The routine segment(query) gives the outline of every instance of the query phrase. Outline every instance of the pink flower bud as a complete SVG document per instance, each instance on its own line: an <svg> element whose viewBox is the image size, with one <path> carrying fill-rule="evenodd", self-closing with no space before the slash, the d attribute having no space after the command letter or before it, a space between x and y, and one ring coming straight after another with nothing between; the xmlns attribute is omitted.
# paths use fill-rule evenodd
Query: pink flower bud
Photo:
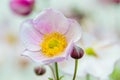
<svg viewBox="0 0 120 80"><path fill-rule="evenodd" d="M119 4L120 2L120 0L99 0L100 2L105 3L112 3Z"/></svg>
<svg viewBox="0 0 120 80"><path fill-rule="evenodd" d="M83 57L84 53L83 49L77 46L74 46L73 51L72 49L71 57L75 59L79 59Z"/></svg>
<svg viewBox="0 0 120 80"><path fill-rule="evenodd" d="M20 15L26 16L26 15L30 14L33 8L35 1L36 0L10 0L10 7L12 11Z"/></svg>
<svg viewBox="0 0 120 80"><path fill-rule="evenodd" d="M37 66L39 67L35 67L34 70L35 74L38 75L42 75L46 72L45 68L41 67Z"/></svg>
<svg viewBox="0 0 120 80"><path fill-rule="evenodd" d="M112 0L112 2L116 3L116 4L120 3L120 0Z"/></svg>

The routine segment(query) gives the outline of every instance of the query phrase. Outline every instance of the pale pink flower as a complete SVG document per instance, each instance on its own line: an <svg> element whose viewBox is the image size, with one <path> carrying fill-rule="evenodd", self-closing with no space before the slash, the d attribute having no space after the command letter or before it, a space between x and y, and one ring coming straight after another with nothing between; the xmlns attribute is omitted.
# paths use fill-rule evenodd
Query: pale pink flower
<svg viewBox="0 0 120 80"><path fill-rule="evenodd" d="M33 8L35 1L36 0L10 0L10 7L12 11L20 15L24 15L23 16L30 14Z"/></svg>
<svg viewBox="0 0 120 80"><path fill-rule="evenodd" d="M68 58L69 53L70 54L73 47L73 43L78 41L80 38L81 33L81 29L79 25L76 21L65 17L63 14L56 10L50 9L45 9L37 16L33 19L26 20L26 21L22 23L20 33L21 40L22 40L26 47L26 49L23 53L23 55L30 57L33 60L37 62L41 62L47 64L52 62L56 62L61 61Z"/></svg>
<svg viewBox="0 0 120 80"><path fill-rule="evenodd" d="M105 3L116 3L116 4L120 3L120 0L100 0L100 2Z"/></svg>

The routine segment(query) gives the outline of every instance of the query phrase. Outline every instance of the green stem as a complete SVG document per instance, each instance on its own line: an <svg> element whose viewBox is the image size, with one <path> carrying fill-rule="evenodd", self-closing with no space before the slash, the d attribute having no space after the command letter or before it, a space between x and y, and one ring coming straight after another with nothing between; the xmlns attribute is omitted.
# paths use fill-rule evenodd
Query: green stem
<svg viewBox="0 0 120 80"><path fill-rule="evenodd" d="M55 66L56 76L56 80L59 80L59 75L58 70L58 66L57 62L55 62Z"/></svg>
<svg viewBox="0 0 120 80"><path fill-rule="evenodd" d="M88 73L86 76L86 80L90 80L90 75Z"/></svg>
<svg viewBox="0 0 120 80"><path fill-rule="evenodd" d="M77 71L78 65L78 59L75 59L75 66L74 71L74 75L72 80L75 80Z"/></svg>

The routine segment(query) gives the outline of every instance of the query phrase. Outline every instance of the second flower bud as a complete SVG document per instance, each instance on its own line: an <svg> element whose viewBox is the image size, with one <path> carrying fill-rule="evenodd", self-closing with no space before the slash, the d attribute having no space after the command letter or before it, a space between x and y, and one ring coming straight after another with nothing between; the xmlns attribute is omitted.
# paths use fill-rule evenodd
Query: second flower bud
<svg viewBox="0 0 120 80"><path fill-rule="evenodd" d="M84 53L84 50L81 48L75 45L73 48L72 52L71 53L71 57L75 59L79 59L83 57Z"/></svg>

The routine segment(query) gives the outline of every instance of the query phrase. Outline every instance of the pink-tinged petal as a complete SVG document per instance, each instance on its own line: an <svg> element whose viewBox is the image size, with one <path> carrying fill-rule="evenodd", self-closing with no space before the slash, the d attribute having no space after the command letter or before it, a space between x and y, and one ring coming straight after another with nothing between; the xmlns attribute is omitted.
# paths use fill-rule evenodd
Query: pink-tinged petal
<svg viewBox="0 0 120 80"><path fill-rule="evenodd" d="M63 57L54 57L56 58L52 58L44 60L43 63L46 64L57 62L63 61L65 58Z"/></svg>
<svg viewBox="0 0 120 80"><path fill-rule="evenodd" d="M42 63L42 61L43 61L48 58L43 55L42 54L40 51L31 51L25 50L22 54L23 56L27 56L28 57L34 61L37 62Z"/></svg>
<svg viewBox="0 0 120 80"><path fill-rule="evenodd" d="M57 57L48 57L43 55L42 52L38 51L31 51L25 50L22 54L23 56L27 56L28 57L34 61L38 63L45 64L53 63L54 62L58 62L64 60L64 57L59 56Z"/></svg>
<svg viewBox="0 0 120 80"><path fill-rule="evenodd" d="M69 20L68 22L67 18L65 18L63 14L58 11L51 9L47 9L43 11L33 20L33 24L34 23L36 29L40 31L40 32L44 34L47 33L54 31L57 32L63 33L63 34L68 30L69 26Z"/></svg>
<svg viewBox="0 0 120 80"><path fill-rule="evenodd" d="M82 31L81 32L81 28L79 24L74 20L69 19L70 25L70 26L66 34L65 34L67 38L68 41L73 40L73 42L78 42L76 41L80 40Z"/></svg>
<svg viewBox="0 0 120 80"><path fill-rule="evenodd" d="M68 58L71 53L73 49L74 44L73 41L70 41L64 52L65 59L69 59Z"/></svg>
<svg viewBox="0 0 120 80"><path fill-rule="evenodd" d="M34 29L32 22L32 20L28 20L24 22L23 22L21 26L20 35L22 41L25 45L25 46L28 50L35 51L40 50L39 41L40 43L42 35Z"/></svg>

